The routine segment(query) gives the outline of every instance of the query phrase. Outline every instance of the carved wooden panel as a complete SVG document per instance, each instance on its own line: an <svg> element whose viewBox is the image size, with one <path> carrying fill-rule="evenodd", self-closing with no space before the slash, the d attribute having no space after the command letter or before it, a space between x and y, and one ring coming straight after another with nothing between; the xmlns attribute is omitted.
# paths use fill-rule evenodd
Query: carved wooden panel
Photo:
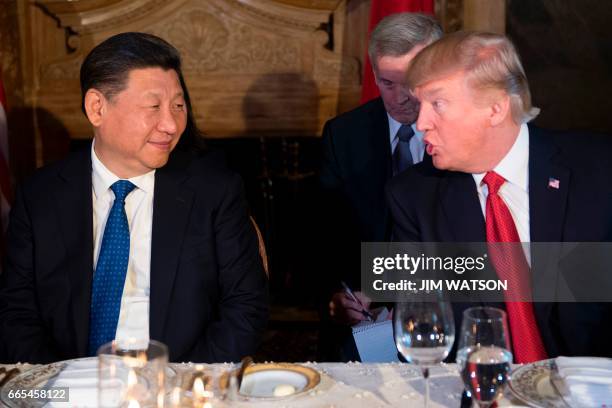
<svg viewBox="0 0 612 408"><path fill-rule="evenodd" d="M436 0L434 4L436 17L440 23L445 33L449 33L463 29L464 12L463 7L464 0Z"/></svg>
<svg viewBox="0 0 612 408"><path fill-rule="evenodd" d="M11 150L18 150L16 164L25 170L16 172L18 178L32 170L32 159L39 165L62 156L71 140L91 137L91 129L80 109L79 66L90 48L112 35L124 31L144 31L161 35L178 47L184 58L186 79L193 99L198 125L211 137L295 135L318 135L326 119L357 106L359 100L362 63L365 53L370 0L0 0L0 60L10 103L14 109L9 114L9 126L16 127L11 133ZM461 28L471 10L481 10L470 6L481 0L435 0L437 16L447 32ZM477 18L490 20L490 15L479 13ZM503 5L503 0L495 0L496 10Z"/></svg>
<svg viewBox="0 0 612 408"><path fill-rule="evenodd" d="M3 27L0 31L0 71L7 93L12 96L17 87L16 86L21 80L21 73L19 70L19 33L17 19L17 6L15 1L6 1L0 8L0 27Z"/></svg>
<svg viewBox="0 0 612 408"><path fill-rule="evenodd" d="M24 44L20 37L19 10L22 5L16 0L2 0L0 7L0 72L8 101L7 121L9 133L9 163L14 180L20 180L30 174L35 166L36 146L33 125L33 113L31 109L24 108L25 103L23 64L20 57L22 53Z"/></svg>
<svg viewBox="0 0 612 408"><path fill-rule="evenodd" d="M30 8L28 18L34 38L47 37L45 41L34 41L31 60L34 67L33 80L38 86L30 88L32 101L61 122L72 138L90 138L90 127L80 110L78 75L81 62L94 45L114 34L125 31L143 31L161 36L181 50L184 64L184 72L194 105L198 125L210 137L253 136L318 136L325 121L338 113L338 96L343 89L360 89L360 65L357 59L343 57L342 48L346 0L53 0L38 0ZM47 26L37 23L46 20Z"/></svg>

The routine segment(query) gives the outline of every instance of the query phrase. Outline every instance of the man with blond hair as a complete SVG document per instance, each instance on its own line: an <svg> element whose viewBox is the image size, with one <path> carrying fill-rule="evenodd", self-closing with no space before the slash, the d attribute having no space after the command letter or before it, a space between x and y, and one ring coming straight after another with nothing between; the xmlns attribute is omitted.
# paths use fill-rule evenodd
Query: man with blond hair
<svg viewBox="0 0 612 408"><path fill-rule="evenodd" d="M510 40L500 34L459 32L448 36L421 51L408 71L407 82L421 104L416 128L423 132L427 151L432 157L432 163L423 163L413 167L389 183L387 193L394 224L394 236L397 241L447 242L585 242L612 240L612 185L609 181L612 169L609 158L612 154L612 139L584 133L554 132L526 124L540 111L532 105L527 80L517 52ZM610 312L609 303L540 303L509 300L501 303L508 313L515 362L529 362L559 355L610 355L609 326L602 321ZM509 274L510 289L525 290L523 284L531 282L539 270L533 266L542 260L527 251L506 252L504 260L491 256L491 263L498 276ZM455 315L459 317L466 304L455 304Z"/></svg>
<svg viewBox="0 0 612 408"><path fill-rule="evenodd" d="M341 331L365 318L362 310L369 307L369 301L359 290L359 260L360 242L389 240L391 231L390 217L384 200L384 186L391 177L414 163L420 162L424 155L423 135L414 128L418 110L418 102L407 90L404 82L407 69L414 56L424 47L442 36L442 29L432 16L414 13L397 13L384 18L374 29L369 40L368 52L380 96L327 122L323 131L323 155L320 179L325 196L321 213L323 242L321 246L326 253L323 258L327 260L322 278L326 282L324 318L330 317L338 324ZM342 279L356 290L355 295L359 303L345 293L340 283ZM359 358L353 354L343 352L339 358L343 360ZM329 336L335 341L338 335ZM332 360L336 357L321 356ZM334 341L323 341L329 345Z"/></svg>

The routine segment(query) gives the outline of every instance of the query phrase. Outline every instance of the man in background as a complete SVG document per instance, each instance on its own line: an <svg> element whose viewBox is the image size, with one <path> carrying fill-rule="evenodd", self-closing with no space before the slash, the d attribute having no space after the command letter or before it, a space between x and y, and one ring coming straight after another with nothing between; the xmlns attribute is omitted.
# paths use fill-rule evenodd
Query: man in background
<svg viewBox="0 0 612 408"><path fill-rule="evenodd" d="M351 326L365 318L361 311L369 308L369 300L358 291L360 284L360 242L387 241L392 237L390 219L384 196L384 186L389 179L411 165L424 159L423 135L413 127L418 115L418 101L410 95L405 85L406 71L412 60L422 48L441 37L443 32L435 19L426 15L410 13L401 13L388 16L377 25L370 36L368 52L380 96L349 112L343 114L327 122L323 131L323 156L320 179L324 194L322 213L322 258L323 262L321 280L325 282L323 317L327 326L323 331L321 345L336 345L338 336L346 338ZM354 345L346 350L327 350L322 352L323 359L358 359ZM356 290L355 295L361 304L355 301L342 290L341 280ZM330 317L336 322L330 325Z"/></svg>
<svg viewBox="0 0 612 408"><path fill-rule="evenodd" d="M8 233L8 258L0 285L0 339L6 350L0 361L41 363L94 355L101 344L115 339L120 343L131 340L144 347L150 338L167 344L171 361L219 362L237 361L255 351L268 318L267 283L259 257L256 234L249 220L241 179L221 166L207 154L190 148L197 135L178 51L164 40L144 33L122 33L107 39L92 50L81 66L82 107L93 128L94 139L90 149L41 169L17 191Z"/></svg>
<svg viewBox="0 0 612 408"><path fill-rule="evenodd" d="M447 36L423 50L413 61L406 79L421 104L416 128L425 133L424 140L433 162L424 162L411 168L388 184L388 200L394 223L393 233L395 241L516 243L547 242L608 242L612 240L612 184L608 181L612 170L612 138L580 132L554 132L526 124L540 112L532 105L528 83L516 49L506 37L497 34L460 32ZM542 265L551 260L541 252L518 250L493 244L488 248L503 248L489 251L491 264L500 279L507 279L511 294L500 305L507 310L515 362L526 363L560 355L610 355L609 339L611 330L605 320L610 314L610 303L563 303L516 301L512 299L528 299L540 289L557 285L556 281L544 280ZM460 327L461 310L472 305L456 303L455 307L456 328ZM570 274L586 275L580 270L570 270Z"/></svg>

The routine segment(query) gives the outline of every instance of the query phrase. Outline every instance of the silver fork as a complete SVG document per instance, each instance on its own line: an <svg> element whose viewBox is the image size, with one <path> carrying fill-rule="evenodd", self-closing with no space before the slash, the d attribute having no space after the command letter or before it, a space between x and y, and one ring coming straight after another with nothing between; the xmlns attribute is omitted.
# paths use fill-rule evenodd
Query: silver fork
<svg viewBox="0 0 612 408"><path fill-rule="evenodd" d="M554 390L561 399L563 403L567 408L571 408L571 405L566 401L565 396L568 395L564 392L565 388L561 378L558 374L558 369L557 365L555 361L553 361L551 366L552 370L549 379L552 386Z"/></svg>

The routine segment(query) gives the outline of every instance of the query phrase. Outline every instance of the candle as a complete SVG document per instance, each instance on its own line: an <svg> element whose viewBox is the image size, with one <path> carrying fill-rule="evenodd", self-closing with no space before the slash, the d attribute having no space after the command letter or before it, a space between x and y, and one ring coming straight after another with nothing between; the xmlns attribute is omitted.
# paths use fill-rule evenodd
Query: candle
<svg viewBox="0 0 612 408"><path fill-rule="evenodd" d="M194 379L192 391L193 405L194 408L201 408L203 405L204 395L203 395L205 391L204 384L201 377L199 376Z"/></svg>
<svg viewBox="0 0 612 408"><path fill-rule="evenodd" d="M132 400L129 400L128 408L140 408L140 404L135 400L131 399Z"/></svg>
<svg viewBox="0 0 612 408"><path fill-rule="evenodd" d="M181 388L179 387L175 387L171 393L171 407L174 408L180 408L181 400Z"/></svg>
<svg viewBox="0 0 612 408"><path fill-rule="evenodd" d="M127 384L129 389L135 386L138 382L138 380L135 371L132 369L130 369L128 373Z"/></svg>
<svg viewBox="0 0 612 408"><path fill-rule="evenodd" d="M144 384L138 384L138 378L135 371L131 368L128 373L127 382L127 386L126 395L129 400L135 400L146 401L148 394L147 389Z"/></svg>
<svg viewBox="0 0 612 408"><path fill-rule="evenodd" d="M162 408L164 407L165 397L163 389L159 391L157 397L157 406L158 408Z"/></svg>
<svg viewBox="0 0 612 408"><path fill-rule="evenodd" d="M210 408L213 406L209 400L214 397L214 393L211 391L206 389L206 385L204 381L204 377L199 373L194 379L192 391L192 399L194 408Z"/></svg>
<svg viewBox="0 0 612 408"><path fill-rule="evenodd" d="M203 381L201 377L196 377L194 380L193 386L193 390L194 396L200 398L204 396L205 389Z"/></svg>

